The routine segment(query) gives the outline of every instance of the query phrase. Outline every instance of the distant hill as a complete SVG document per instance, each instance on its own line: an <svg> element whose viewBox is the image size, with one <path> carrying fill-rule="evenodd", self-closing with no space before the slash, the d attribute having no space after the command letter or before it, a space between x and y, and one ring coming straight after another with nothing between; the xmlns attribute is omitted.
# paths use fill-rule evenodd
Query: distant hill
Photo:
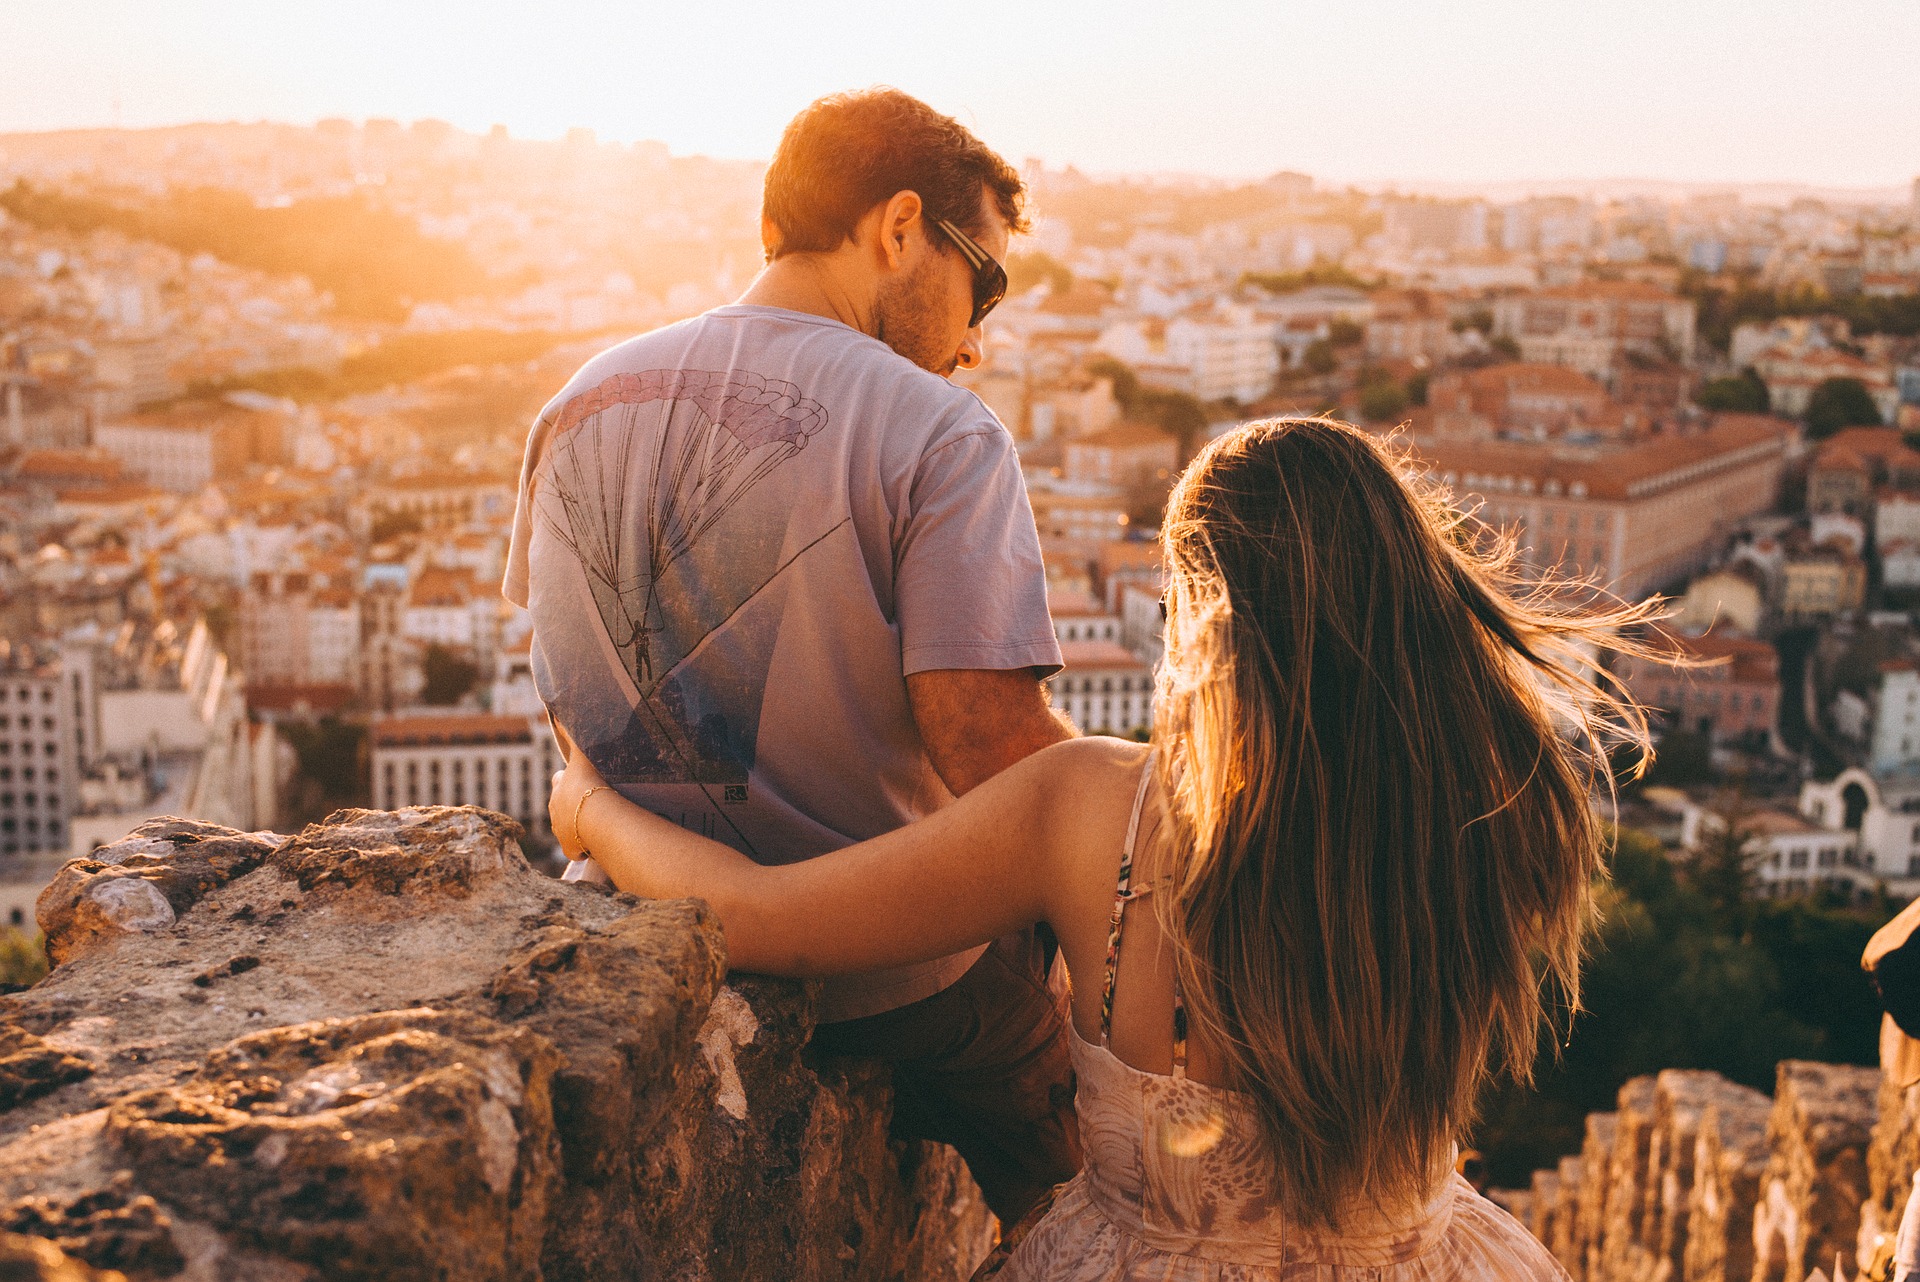
<svg viewBox="0 0 1920 1282"><path fill-rule="evenodd" d="M471 296L489 291L494 283L464 246L424 235L412 218L377 206L360 196L315 197L276 207L260 207L242 192L210 187L176 189L157 196L108 197L31 185L22 179L0 194L0 209L34 226L83 234L104 228L163 244L187 254L207 253L236 266L270 273L306 276L317 289L331 293L341 315L370 320L403 321L413 303Z"/></svg>

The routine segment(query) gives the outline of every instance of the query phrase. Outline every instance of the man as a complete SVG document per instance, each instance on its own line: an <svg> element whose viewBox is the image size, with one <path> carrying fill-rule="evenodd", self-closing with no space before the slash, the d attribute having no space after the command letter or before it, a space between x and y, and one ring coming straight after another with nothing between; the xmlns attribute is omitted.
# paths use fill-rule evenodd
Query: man
<svg viewBox="0 0 1920 1282"><path fill-rule="evenodd" d="M535 679L553 715L611 785L639 804L770 863L805 859L904 825L1072 731L1051 713L1041 679L1059 667L1038 542L1011 438L979 400L944 377L981 359L979 321L1006 289L1000 262L1024 219L1019 175L957 123L901 92L880 89L820 99L789 124L766 176L762 228L769 264L738 303L623 343L589 362L541 414L528 439L505 592L533 612ZM818 1047L895 1063L896 1131L953 1143L967 1159L993 1210L1009 1223L1080 1165L1063 1012L1046 990L1047 952L1028 934L928 964L830 982L823 989Z"/></svg>

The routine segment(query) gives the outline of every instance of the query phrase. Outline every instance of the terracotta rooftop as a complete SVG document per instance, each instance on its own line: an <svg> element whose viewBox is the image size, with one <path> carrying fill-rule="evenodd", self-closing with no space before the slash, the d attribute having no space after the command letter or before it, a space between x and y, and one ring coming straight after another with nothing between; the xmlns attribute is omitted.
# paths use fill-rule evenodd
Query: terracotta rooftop
<svg viewBox="0 0 1920 1282"><path fill-rule="evenodd" d="M371 741L375 747L419 747L443 745L530 743L532 735L531 723L528 717L472 713L393 717L375 721L370 728Z"/></svg>
<svg viewBox="0 0 1920 1282"><path fill-rule="evenodd" d="M1108 670L1146 671L1149 666L1123 647L1113 642L1095 641L1061 642L1063 666L1066 671Z"/></svg>
<svg viewBox="0 0 1920 1282"><path fill-rule="evenodd" d="M1457 493L1506 493L1505 481L1514 482L1516 494L1614 500L1642 499L1713 471L1780 454L1793 428L1786 421L1751 415L1721 416L1708 431L1688 436L1661 436L1612 448L1568 450L1549 442L1414 440L1414 453L1436 475L1452 474L1452 486Z"/></svg>
<svg viewBox="0 0 1920 1282"><path fill-rule="evenodd" d="M1171 449L1177 445L1176 439L1155 425L1133 422L1124 422L1066 441L1067 447L1080 446L1110 449L1149 448Z"/></svg>
<svg viewBox="0 0 1920 1282"><path fill-rule="evenodd" d="M1102 616L1107 613L1090 593L1075 588L1056 587L1048 589L1048 611L1054 619L1081 617Z"/></svg>

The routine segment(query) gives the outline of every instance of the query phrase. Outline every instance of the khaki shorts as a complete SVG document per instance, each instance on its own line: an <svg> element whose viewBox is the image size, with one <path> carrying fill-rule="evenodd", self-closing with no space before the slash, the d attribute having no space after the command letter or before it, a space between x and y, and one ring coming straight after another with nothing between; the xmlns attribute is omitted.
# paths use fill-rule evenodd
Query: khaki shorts
<svg viewBox="0 0 1920 1282"><path fill-rule="evenodd" d="M813 1040L813 1053L877 1059L892 1065L896 1095L892 1131L897 1136L951 1144L965 1159L988 1204L1004 1225L1015 1223L1055 1185L1072 1177L1082 1165L1069 1046L1065 994L1047 983L1055 949L1044 927L1001 937L956 983L930 997L879 1015L818 1027Z"/></svg>

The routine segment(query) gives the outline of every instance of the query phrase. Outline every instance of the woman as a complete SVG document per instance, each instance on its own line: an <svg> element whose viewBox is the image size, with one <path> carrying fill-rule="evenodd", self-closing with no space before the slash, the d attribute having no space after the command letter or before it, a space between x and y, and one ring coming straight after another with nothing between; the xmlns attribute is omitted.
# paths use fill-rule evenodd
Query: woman
<svg viewBox="0 0 1920 1282"><path fill-rule="evenodd" d="M1476 546L1467 523L1372 436L1331 420L1253 423L1209 445L1177 484L1164 525L1167 628L1154 749L1107 738L1078 739L1041 751L921 823L806 863L768 868L625 803L576 752L552 796L553 825L571 855L587 847L621 888L653 897L700 896L718 913L735 969L794 976L831 975L943 955L1043 920L1057 934L1072 981L1073 1048L1087 1166L1004 1261L1001 1279L1521 1279L1565 1276L1541 1246L1452 1172L1457 1143L1491 1074L1528 1077L1549 991L1570 1011L1603 841L1590 797L1609 743L1646 738L1638 711L1580 677L1590 648L1650 616L1646 607L1583 613L1514 586L1511 543Z"/></svg>

